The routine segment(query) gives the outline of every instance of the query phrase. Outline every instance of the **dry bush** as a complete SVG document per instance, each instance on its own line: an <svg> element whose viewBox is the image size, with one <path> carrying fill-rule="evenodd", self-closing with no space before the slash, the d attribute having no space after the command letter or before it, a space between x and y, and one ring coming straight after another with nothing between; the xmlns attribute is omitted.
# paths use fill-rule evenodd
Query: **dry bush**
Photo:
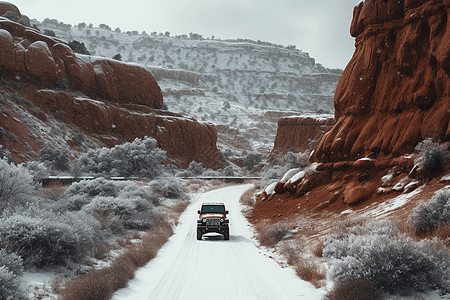
<svg viewBox="0 0 450 300"><path fill-rule="evenodd" d="M181 215L189 205L191 203L188 201L180 201L175 204L175 205L171 207L171 212L170 216L173 220L175 225L178 225L179 219Z"/></svg>
<svg viewBox="0 0 450 300"><path fill-rule="evenodd" d="M94 246L92 255L95 259L100 260L104 260L106 257L107 259L107 254L114 248L112 245L107 243L101 242L102 243L98 243Z"/></svg>
<svg viewBox="0 0 450 300"><path fill-rule="evenodd" d="M326 277L326 270L315 262L311 260L300 260L295 264L294 268L296 273L301 279L312 283L316 288L320 288L320 281L325 279Z"/></svg>
<svg viewBox="0 0 450 300"><path fill-rule="evenodd" d="M286 258L288 265L292 265L296 264L299 260L304 248L304 246L302 242L298 240L291 240L287 242L282 244L279 250L279 252Z"/></svg>
<svg viewBox="0 0 450 300"><path fill-rule="evenodd" d="M240 203L243 205L249 206L253 206L255 203L254 195L256 191L254 187L252 187L243 193L240 198Z"/></svg>
<svg viewBox="0 0 450 300"><path fill-rule="evenodd" d="M256 226L256 230L258 233L257 237L261 245L264 246L273 247L279 242L289 233L292 228L292 223L282 221L277 223L271 224L266 222L262 222Z"/></svg>
<svg viewBox="0 0 450 300"><path fill-rule="evenodd" d="M323 257L323 252L325 240L321 239L323 240L318 241L311 249L311 251L313 255L320 258Z"/></svg>
<svg viewBox="0 0 450 300"><path fill-rule="evenodd" d="M110 266L100 270L95 270L86 275L80 276L72 280L67 282L64 288L61 292L60 300L105 300L110 299L113 293L119 289L125 287L129 279L133 278L136 269L142 266L155 257L158 251L173 233L172 227L167 223L161 223L153 229L148 231L146 235L142 237L142 243L134 244L129 247L118 257L114 261Z"/></svg>
<svg viewBox="0 0 450 300"><path fill-rule="evenodd" d="M381 291L374 287L370 281L366 279L358 279L354 280L339 281L335 283L332 290L327 293L324 297L325 300L382 300L387 298Z"/></svg>

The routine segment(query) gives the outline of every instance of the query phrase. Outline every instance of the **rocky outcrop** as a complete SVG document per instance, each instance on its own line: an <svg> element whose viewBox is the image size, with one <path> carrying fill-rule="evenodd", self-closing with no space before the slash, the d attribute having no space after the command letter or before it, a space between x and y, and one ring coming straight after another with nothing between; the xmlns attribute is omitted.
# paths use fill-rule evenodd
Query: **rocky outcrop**
<svg viewBox="0 0 450 300"><path fill-rule="evenodd" d="M90 97L120 103L132 103L144 105L153 108L160 108L163 104L163 97L159 86L150 71L145 67L113 60L97 58L73 53L66 43L56 38L43 35L35 29L27 27L4 18L0 18L0 39L2 47L2 52L0 58L0 65L2 72L2 77L9 80L23 82L33 82L42 87L63 87L73 91L78 91Z"/></svg>
<svg viewBox="0 0 450 300"><path fill-rule="evenodd" d="M390 193L408 192L420 185L428 178L414 175L414 147L427 137L450 145L450 1L444 0L367 0L360 3L354 10L351 33L356 39L356 49L339 82L335 96L335 115L336 123L329 132L324 135L312 157L314 168L297 176L295 181L278 182L273 194L261 199L296 199L302 205L307 205L312 209L322 209L333 206L357 205L370 199L379 199ZM385 178L390 178L388 185Z"/></svg>
<svg viewBox="0 0 450 300"><path fill-rule="evenodd" d="M39 90L26 96L37 106L48 115L54 115L59 111L65 112L62 117L64 122L74 124L84 132L90 133L110 147L125 141L131 142L135 137L142 138L146 136L154 137L158 142L158 146L167 151L169 162L183 168L187 168L190 162L194 160L202 163L204 167L215 169L221 168L220 154L216 146L217 132L213 125L201 123L174 113L156 110L132 104L124 106L105 102L95 101L91 99L74 95L68 92L61 92L50 90Z"/></svg>
<svg viewBox="0 0 450 300"><path fill-rule="evenodd" d="M47 135L34 127L33 134L28 127L33 122L34 114L44 123L50 118L71 126L76 126L76 130L103 142L103 145L111 147L119 143L146 136L153 137L158 141L158 146L167 152L168 162L186 169L191 161L201 162L204 167L215 169L221 168L220 153L216 146L217 134L214 126L158 109L163 106L163 99L161 90L150 70L144 66L77 54L64 42L56 38L43 35L38 31L0 16L0 82L5 84L2 89L8 97L19 99L16 104L4 102L10 111L0 115L1 125L5 124L7 139L3 138L0 142L19 161L25 161L31 152L38 153L37 145L46 139L37 135ZM10 11L16 7L0 1L0 12ZM67 144L73 148L75 143L68 139ZM17 104L26 101L27 107ZM30 117L24 117L29 112Z"/></svg>
<svg viewBox="0 0 450 300"><path fill-rule="evenodd" d="M274 146L268 159L271 160L276 157L284 155L289 151L296 153L299 152L304 152L307 150L312 150L321 139L325 133L331 129L335 122L334 118L322 118L322 119L307 117L302 117L286 117L279 119L278 124L277 135L274 142Z"/></svg>
<svg viewBox="0 0 450 300"><path fill-rule="evenodd" d="M389 157L399 157L407 153L411 153L417 143L428 137L445 142L450 140L450 1L438 0L423 1L411 0L400 1L394 0L366 0L355 7L350 33L357 39L355 53L345 70L338 85L335 96L335 110L336 125L323 138L316 151L314 160L323 163L353 160L366 157L376 158Z"/></svg>
<svg viewBox="0 0 450 300"><path fill-rule="evenodd" d="M0 16L3 16L5 13L10 12L16 13L19 16L17 17L22 17L22 16L18 8L13 4L8 2L2 1L0 1Z"/></svg>

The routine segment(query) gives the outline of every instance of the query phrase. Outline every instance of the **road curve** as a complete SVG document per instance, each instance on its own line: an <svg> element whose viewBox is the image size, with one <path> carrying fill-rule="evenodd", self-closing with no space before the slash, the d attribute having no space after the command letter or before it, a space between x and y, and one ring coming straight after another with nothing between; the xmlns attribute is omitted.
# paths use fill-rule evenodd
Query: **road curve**
<svg viewBox="0 0 450 300"><path fill-rule="evenodd" d="M161 249L156 258L137 271L134 279L130 280L127 287L116 292L112 300L195 300L207 298L216 300L225 299L255 299L262 300L266 299L287 300L299 299L320 300L325 292L315 289L311 284L298 279L292 269L283 269L273 260L260 253L252 239L253 234L248 223L242 214L239 199L242 193L249 189L252 185L243 185L223 188L202 194L188 207L181 217L175 233ZM230 241L206 239L200 241L196 240L196 221L198 217L197 212L202 202L224 202L229 213L230 227Z"/></svg>

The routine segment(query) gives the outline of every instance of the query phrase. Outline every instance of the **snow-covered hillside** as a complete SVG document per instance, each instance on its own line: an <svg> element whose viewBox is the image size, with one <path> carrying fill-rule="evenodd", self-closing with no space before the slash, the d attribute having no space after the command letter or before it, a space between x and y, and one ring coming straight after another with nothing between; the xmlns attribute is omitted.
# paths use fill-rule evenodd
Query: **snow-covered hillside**
<svg viewBox="0 0 450 300"><path fill-rule="evenodd" d="M334 92L342 70L325 68L307 54L290 45L286 47L265 42L240 39L234 40L206 39L197 34L193 34L173 37L169 33L121 32L119 28L113 30L105 23L96 28L91 24L87 26L83 23L73 26L61 23L56 20L45 19L42 23L33 19L31 23L47 34L54 34L59 38L69 42L75 40L84 43L91 55L111 58L119 54L122 60L146 65L151 69L163 91L165 104L170 111L179 112L197 119L218 125L219 139L218 143L222 150L229 150L239 156L240 151L267 153L271 150L276 132L278 117L283 116L334 112L333 100Z"/></svg>

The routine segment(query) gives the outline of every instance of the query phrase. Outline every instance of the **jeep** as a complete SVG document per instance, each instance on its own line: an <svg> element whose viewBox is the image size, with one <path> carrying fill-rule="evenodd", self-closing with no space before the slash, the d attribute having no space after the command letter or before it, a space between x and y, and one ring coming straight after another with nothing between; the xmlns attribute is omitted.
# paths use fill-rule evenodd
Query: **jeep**
<svg viewBox="0 0 450 300"><path fill-rule="evenodd" d="M229 212L225 208L224 203L219 203L215 202L213 203L203 203L200 210L198 210L199 218L197 222L197 240L201 240L203 235L204 234L212 232L218 233L223 235L224 240L229 240L229 220L225 217Z"/></svg>

